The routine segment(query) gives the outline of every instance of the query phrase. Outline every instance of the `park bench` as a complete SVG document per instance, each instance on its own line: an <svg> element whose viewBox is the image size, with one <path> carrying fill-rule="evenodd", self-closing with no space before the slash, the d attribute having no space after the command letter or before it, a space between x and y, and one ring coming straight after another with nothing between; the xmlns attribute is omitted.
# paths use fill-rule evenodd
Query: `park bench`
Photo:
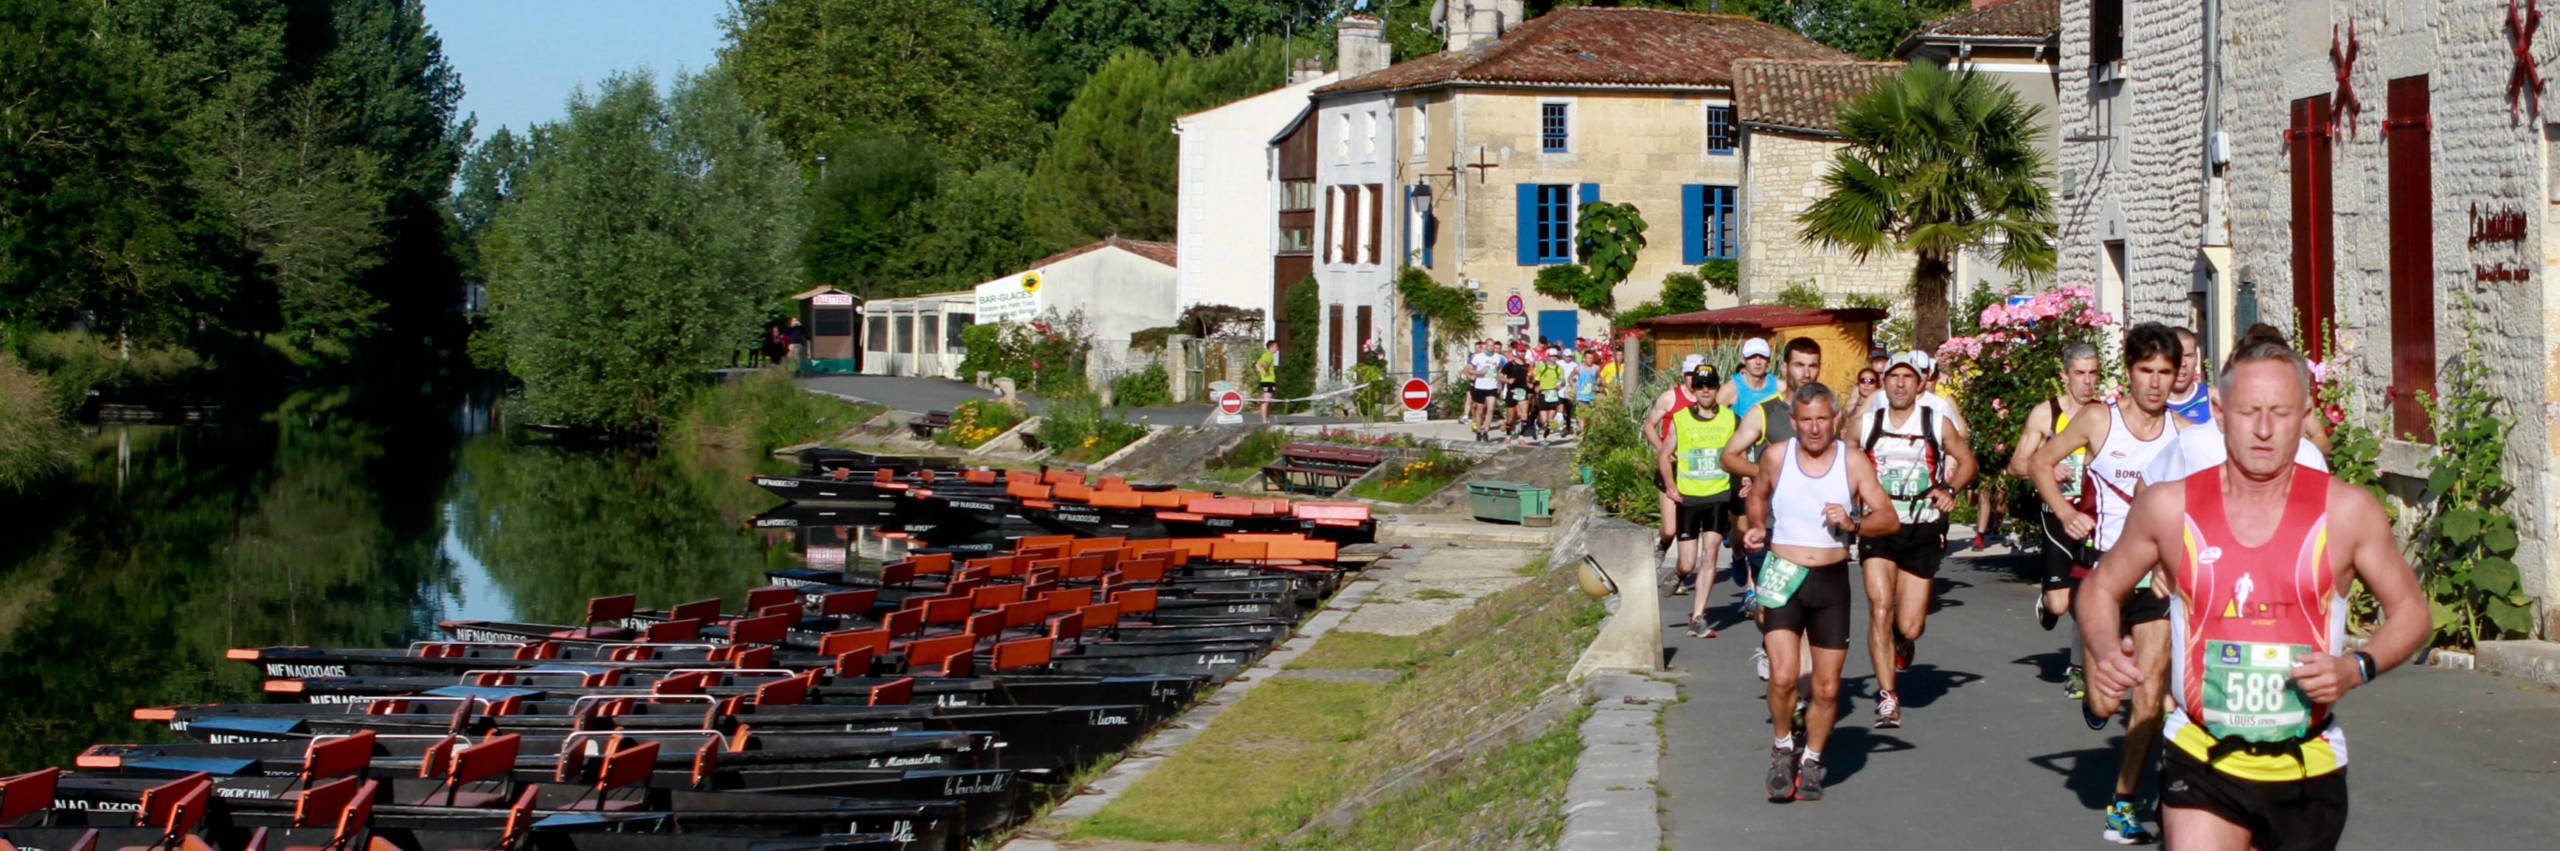
<svg viewBox="0 0 2560 851"><path fill-rule="evenodd" d="M1263 468L1265 489L1305 493L1330 494L1338 491L1376 466L1383 456L1378 450L1326 444L1292 443L1284 445L1278 458Z"/></svg>
<svg viewBox="0 0 2560 851"><path fill-rule="evenodd" d="M951 421L951 411L929 411L908 422L908 429L920 440L932 440L936 432L949 426Z"/></svg>

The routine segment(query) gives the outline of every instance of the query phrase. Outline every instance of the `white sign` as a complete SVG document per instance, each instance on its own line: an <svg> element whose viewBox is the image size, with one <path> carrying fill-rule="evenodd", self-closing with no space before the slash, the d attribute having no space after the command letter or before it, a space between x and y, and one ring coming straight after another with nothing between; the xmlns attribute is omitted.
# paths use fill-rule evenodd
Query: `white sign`
<svg viewBox="0 0 2560 851"><path fill-rule="evenodd" d="M1041 293L1023 290L1017 278L1008 278L978 287L976 291L977 323L988 324L1036 317L1044 305Z"/></svg>
<svg viewBox="0 0 2560 851"><path fill-rule="evenodd" d="M1420 410L1405 410L1402 416L1403 421L1407 423L1421 423L1427 421L1427 412Z"/></svg>
<svg viewBox="0 0 2560 851"><path fill-rule="evenodd" d="M837 306L849 306L853 304L853 296L848 293L821 293L813 297L813 304L820 307Z"/></svg>

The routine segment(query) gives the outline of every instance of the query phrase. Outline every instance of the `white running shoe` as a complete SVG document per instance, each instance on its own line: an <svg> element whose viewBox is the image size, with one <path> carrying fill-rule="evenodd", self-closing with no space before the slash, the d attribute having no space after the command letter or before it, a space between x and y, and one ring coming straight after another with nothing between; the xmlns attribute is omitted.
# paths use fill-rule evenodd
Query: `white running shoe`
<svg viewBox="0 0 2560 851"><path fill-rule="evenodd" d="M1755 649L1753 656L1755 671L1759 679L1765 683L1770 677L1771 671L1769 658L1766 653L1765 649Z"/></svg>

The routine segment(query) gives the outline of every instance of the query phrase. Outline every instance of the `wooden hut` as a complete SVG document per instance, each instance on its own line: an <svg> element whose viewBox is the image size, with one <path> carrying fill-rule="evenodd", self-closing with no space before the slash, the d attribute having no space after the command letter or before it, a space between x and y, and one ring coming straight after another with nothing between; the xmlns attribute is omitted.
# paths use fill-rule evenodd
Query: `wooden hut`
<svg viewBox="0 0 2560 851"><path fill-rule="evenodd" d="M861 299L851 293L829 286L822 286L794 295L793 299L801 303L801 320L808 336L806 359L799 367L803 372L826 373L852 373L860 371L859 316Z"/></svg>
<svg viewBox="0 0 2560 851"><path fill-rule="evenodd" d="M1866 366L1874 326L1886 317L1887 311L1871 308L1824 309L1763 305L1740 306L1668 315L1641 320L1636 324L1653 335L1655 369L1675 369L1683 356L1725 345L1737 346L1747 338L1766 337L1781 359L1786 342L1797 337L1810 337L1822 345L1823 367L1820 380L1837 392L1851 391L1857 372Z"/></svg>

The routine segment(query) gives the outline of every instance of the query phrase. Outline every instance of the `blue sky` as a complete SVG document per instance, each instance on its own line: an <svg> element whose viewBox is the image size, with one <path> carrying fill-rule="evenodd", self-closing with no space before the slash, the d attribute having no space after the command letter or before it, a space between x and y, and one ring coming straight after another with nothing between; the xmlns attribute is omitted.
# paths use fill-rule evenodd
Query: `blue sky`
<svg viewBox="0 0 2560 851"><path fill-rule="evenodd" d="M425 17L442 40L445 54L462 77L465 93L460 112L479 115L478 138L485 138L501 125L517 129L562 117L570 91L582 84L592 86L613 72L644 67L655 71L662 86L678 71L698 70L713 64L722 37L718 19L726 10L727 0L425 0Z"/></svg>

